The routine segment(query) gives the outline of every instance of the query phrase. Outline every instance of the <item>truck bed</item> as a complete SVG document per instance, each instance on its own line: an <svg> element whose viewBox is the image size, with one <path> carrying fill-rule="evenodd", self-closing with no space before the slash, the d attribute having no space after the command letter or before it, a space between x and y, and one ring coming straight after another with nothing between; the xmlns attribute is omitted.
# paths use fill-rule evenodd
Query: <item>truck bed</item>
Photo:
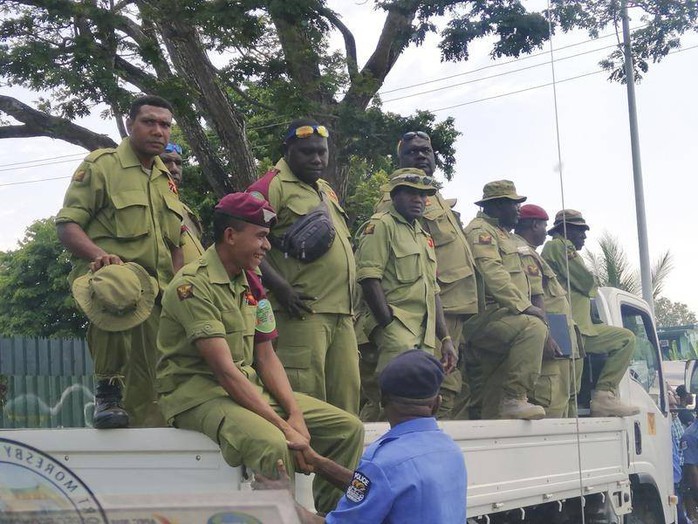
<svg viewBox="0 0 698 524"><path fill-rule="evenodd" d="M472 517L555 501L563 501L583 494L620 492L628 489L628 439L621 419L605 418L551 419L536 421L450 421L441 423L441 427L462 447L468 470L468 516ZM76 473L100 499L125 495L219 494L248 488L242 477L242 468L231 468L223 460L217 446L203 434L168 428L99 431L91 429L0 430L0 438L21 442L44 451ZM298 476L296 498L305 505L312 506L310 478ZM366 445L389 429L386 423L366 424Z"/></svg>

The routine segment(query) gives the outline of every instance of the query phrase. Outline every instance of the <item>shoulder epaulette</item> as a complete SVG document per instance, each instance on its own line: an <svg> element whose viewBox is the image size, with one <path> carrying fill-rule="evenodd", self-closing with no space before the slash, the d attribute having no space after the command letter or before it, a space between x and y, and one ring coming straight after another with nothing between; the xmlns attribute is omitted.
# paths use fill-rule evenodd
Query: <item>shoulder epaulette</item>
<svg viewBox="0 0 698 524"><path fill-rule="evenodd" d="M89 162L93 162L102 156L106 154L116 154L116 148L103 148L93 151L85 157L84 161Z"/></svg>
<svg viewBox="0 0 698 524"><path fill-rule="evenodd" d="M386 215L388 215L391 213L387 210L383 210L385 211L380 211L372 215L369 220L379 220Z"/></svg>

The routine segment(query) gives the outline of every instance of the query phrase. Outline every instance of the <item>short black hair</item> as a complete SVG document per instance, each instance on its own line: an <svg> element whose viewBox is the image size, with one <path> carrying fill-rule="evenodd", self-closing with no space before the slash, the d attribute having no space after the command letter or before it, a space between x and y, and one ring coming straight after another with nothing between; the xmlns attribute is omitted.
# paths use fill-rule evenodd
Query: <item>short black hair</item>
<svg viewBox="0 0 698 524"><path fill-rule="evenodd" d="M147 95L136 98L131 105L129 111L129 118L134 119L136 118L142 106L148 105L167 109L174 114L173 108L170 102L163 98L155 95Z"/></svg>
<svg viewBox="0 0 698 524"><path fill-rule="evenodd" d="M213 237L216 244L221 242L223 239L224 233L226 229L231 228L238 232L244 230L248 223L224 213L218 212L214 212L213 219Z"/></svg>
<svg viewBox="0 0 698 524"><path fill-rule="evenodd" d="M676 391L676 393L679 397L683 397L687 395L687 391L685 385L682 384L677 387L675 391Z"/></svg>

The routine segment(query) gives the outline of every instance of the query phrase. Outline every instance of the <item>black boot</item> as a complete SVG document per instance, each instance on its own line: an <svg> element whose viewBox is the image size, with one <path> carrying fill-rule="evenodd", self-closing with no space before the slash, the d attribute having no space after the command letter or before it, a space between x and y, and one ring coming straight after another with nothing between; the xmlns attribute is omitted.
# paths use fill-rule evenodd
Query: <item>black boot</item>
<svg viewBox="0 0 698 524"><path fill-rule="evenodd" d="M108 379L97 380L93 421L93 427L97 429L107 429L126 428L129 424L129 415L123 408L121 402L122 398L121 389L121 384L117 381L112 381Z"/></svg>

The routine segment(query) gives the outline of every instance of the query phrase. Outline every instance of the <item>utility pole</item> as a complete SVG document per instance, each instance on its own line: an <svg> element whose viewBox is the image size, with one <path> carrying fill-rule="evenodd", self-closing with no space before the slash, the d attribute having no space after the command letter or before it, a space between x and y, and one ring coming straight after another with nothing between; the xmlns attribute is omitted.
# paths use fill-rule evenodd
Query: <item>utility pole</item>
<svg viewBox="0 0 698 524"><path fill-rule="evenodd" d="M628 13L627 0L621 0L621 11L624 55L631 143L634 187L639 247L642 294L644 299L649 305L654 312L653 294L646 219L639 138L636 104L633 63Z"/></svg>

